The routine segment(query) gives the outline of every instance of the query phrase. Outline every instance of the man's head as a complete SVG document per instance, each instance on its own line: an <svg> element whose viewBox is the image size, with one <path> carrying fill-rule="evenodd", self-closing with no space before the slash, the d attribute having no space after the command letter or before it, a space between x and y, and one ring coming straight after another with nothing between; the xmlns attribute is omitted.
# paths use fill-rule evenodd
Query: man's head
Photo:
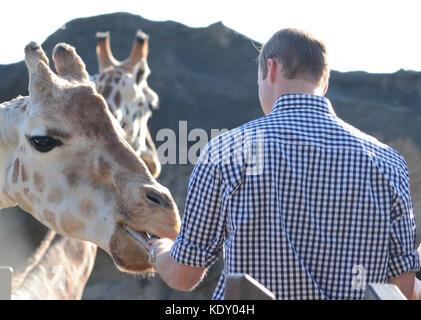
<svg viewBox="0 0 421 320"><path fill-rule="evenodd" d="M259 70L258 75L259 97L262 108L266 115L271 111L273 104L280 95L290 93L305 93L322 95L326 92L329 75L329 68L327 62L327 55L326 48L323 42L304 31L295 29L282 29L274 34L264 45L261 50L258 59Z"/></svg>

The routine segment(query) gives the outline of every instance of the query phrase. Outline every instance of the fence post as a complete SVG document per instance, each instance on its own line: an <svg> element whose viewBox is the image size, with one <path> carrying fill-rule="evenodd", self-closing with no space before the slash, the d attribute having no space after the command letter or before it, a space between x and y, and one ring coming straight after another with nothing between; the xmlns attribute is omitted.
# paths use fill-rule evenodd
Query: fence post
<svg viewBox="0 0 421 320"><path fill-rule="evenodd" d="M225 290L225 300L275 300L274 294L248 274L235 273L227 275Z"/></svg>
<svg viewBox="0 0 421 320"><path fill-rule="evenodd" d="M227 275L225 290L225 300L275 300L274 294L248 274L235 273ZM396 285L384 283L368 283L365 295L365 300L407 300L407 299Z"/></svg>
<svg viewBox="0 0 421 320"><path fill-rule="evenodd" d="M397 286L393 284L381 283L368 283L367 290L366 289L365 299L368 300L407 300L406 298Z"/></svg>
<svg viewBox="0 0 421 320"><path fill-rule="evenodd" d="M13 271L12 267L10 267L0 266L0 300L10 300L11 298L12 281Z"/></svg>

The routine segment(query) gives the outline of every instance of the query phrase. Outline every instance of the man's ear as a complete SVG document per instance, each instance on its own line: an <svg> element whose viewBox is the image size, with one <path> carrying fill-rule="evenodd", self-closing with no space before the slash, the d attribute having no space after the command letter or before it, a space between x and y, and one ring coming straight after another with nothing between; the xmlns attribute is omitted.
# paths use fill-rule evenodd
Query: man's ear
<svg viewBox="0 0 421 320"><path fill-rule="evenodd" d="M269 58L266 62L268 73L268 77L269 83L274 84L276 81L278 75L277 74L278 64L276 60L272 58Z"/></svg>

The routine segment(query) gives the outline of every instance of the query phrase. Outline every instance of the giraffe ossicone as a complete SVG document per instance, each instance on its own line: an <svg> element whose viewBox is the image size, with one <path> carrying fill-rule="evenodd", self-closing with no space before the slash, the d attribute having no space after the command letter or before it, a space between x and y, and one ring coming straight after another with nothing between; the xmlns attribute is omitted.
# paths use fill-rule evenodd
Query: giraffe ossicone
<svg viewBox="0 0 421 320"><path fill-rule="evenodd" d="M96 84L98 92L103 95L106 100L110 110L122 127L126 134L126 139L130 144L138 155L144 160L151 173L155 178L159 176L161 170L161 166L156 148L148 128L147 123L152 114L152 110L157 108L159 103L158 95L149 87L147 81L150 71L147 61L149 46L149 36L141 30L138 29L129 57L123 61L119 61L115 59L112 53L110 43L110 32L97 32L97 45L96 50L99 68L99 73L93 76L93 80Z"/></svg>
<svg viewBox="0 0 421 320"><path fill-rule="evenodd" d="M122 271L138 273L154 270L147 260L147 251L126 230L130 230L145 238L149 234L174 239L179 232L180 222L177 207L168 189L158 183L152 176L146 166L125 139L123 130L110 112L104 99L96 90L94 83L90 81L85 65L72 46L62 43L56 45L53 55L57 75L50 69L49 60L40 46L32 42L25 47L25 59L29 73L29 96L18 98L0 105L0 208L18 205L52 230L69 237L92 242L110 254L116 264Z"/></svg>

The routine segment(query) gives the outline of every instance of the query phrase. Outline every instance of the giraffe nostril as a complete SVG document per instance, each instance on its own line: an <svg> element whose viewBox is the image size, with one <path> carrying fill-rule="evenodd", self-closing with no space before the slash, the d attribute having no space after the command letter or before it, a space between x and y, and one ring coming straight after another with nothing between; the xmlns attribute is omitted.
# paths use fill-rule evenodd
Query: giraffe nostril
<svg viewBox="0 0 421 320"><path fill-rule="evenodd" d="M152 192L146 192L145 194L145 198L151 203L155 205L159 206L165 209L169 209L173 206L171 206L171 202L166 196Z"/></svg>
<svg viewBox="0 0 421 320"><path fill-rule="evenodd" d="M146 198L151 202L158 205L162 206L162 202L154 195L148 194L146 194Z"/></svg>

